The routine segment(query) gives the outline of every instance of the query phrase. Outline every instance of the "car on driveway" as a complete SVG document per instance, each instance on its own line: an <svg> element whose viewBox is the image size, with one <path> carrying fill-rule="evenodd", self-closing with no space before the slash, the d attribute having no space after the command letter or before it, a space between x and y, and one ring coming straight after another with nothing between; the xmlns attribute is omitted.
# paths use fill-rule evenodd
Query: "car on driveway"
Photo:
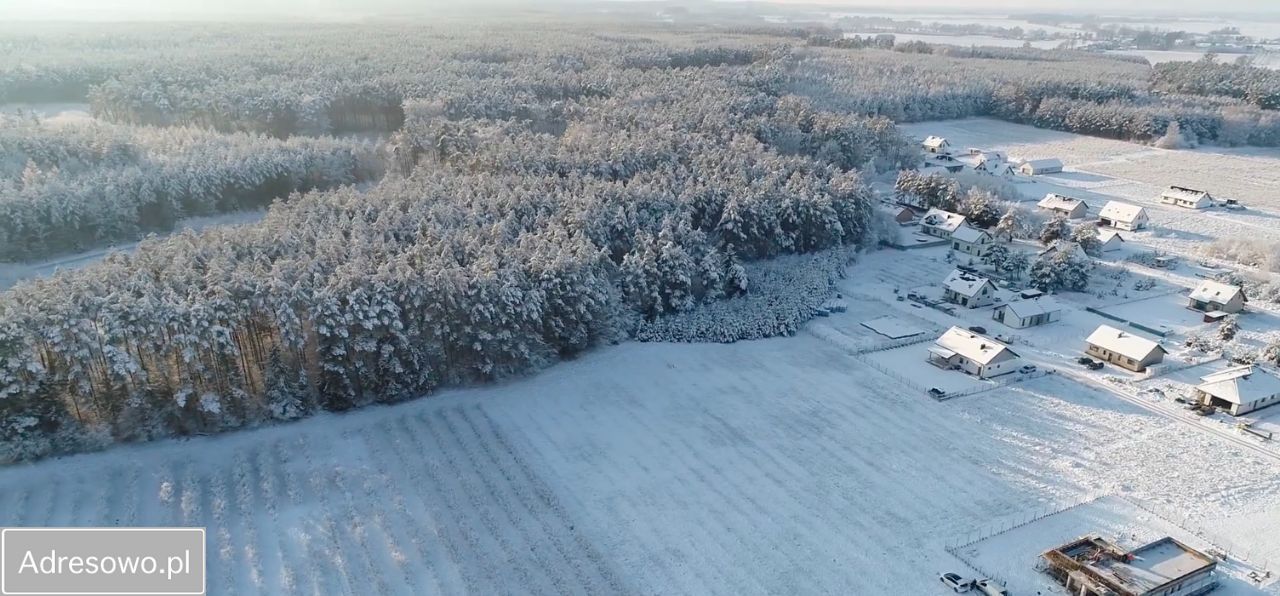
<svg viewBox="0 0 1280 596"><path fill-rule="evenodd" d="M968 592L973 586L973 580L964 578L955 573L943 573L939 575L940 581L955 592L960 593Z"/></svg>
<svg viewBox="0 0 1280 596"><path fill-rule="evenodd" d="M981 593L987 596L1009 596L1009 592L1004 586L992 579L984 578L974 583L974 587Z"/></svg>
<svg viewBox="0 0 1280 596"><path fill-rule="evenodd" d="M1095 360L1086 356L1077 359L1078 363L1083 365L1091 370L1098 370L1103 368L1103 362Z"/></svg>
<svg viewBox="0 0 1280 596"><path fill-rule="evenodd" d="M1019 372L1023 374L1029 374L1035 372L1038 368L1034 365L1027 364L1019 368Z"/></svg>

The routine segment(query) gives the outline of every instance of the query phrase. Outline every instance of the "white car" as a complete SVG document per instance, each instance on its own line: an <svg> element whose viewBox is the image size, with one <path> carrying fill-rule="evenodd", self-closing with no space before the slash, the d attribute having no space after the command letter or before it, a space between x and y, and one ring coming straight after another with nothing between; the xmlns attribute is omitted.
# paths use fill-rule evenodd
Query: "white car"
<svg viewBox="0 0 1280 596"><path fill-rule="evenodd" d="M985 578L977 581L974 585L980 592L988 596L1009 596L1009 592L1005 587L994 580Z"/></svg>
<svg viewBox="0 0 1280 596"><path fill-rule="evenodd" d="M939 575L940 581L955 592L960 593L968 592L973 586L973 580L963 578L959 575L954 573L943 573Z"/></svg>

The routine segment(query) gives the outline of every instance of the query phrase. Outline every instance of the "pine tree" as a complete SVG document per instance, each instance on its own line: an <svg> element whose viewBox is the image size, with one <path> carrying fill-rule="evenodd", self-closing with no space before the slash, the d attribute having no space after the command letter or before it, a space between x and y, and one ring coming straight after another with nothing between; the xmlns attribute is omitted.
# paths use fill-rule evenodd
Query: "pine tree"
<svg viewBox="0 0 1280 596"><path fill-rule="evenodd" d="M1039 237L1040 243L1047 246L1060 239L1066 238L1069 233L1069 228L1065 218L1059 216L1051 219L1045 222L1040 232Z"/></svg>

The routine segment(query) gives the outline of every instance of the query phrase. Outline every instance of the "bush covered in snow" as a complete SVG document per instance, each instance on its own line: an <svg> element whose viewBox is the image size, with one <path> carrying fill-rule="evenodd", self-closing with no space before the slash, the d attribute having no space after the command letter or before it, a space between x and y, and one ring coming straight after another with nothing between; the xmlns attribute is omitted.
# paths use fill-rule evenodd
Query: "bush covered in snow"
<svg viewBox="0 0 1280 596"><path fill-rule="evenodd" d="M635 336L641 341L702 342L730 342L793 334L819 311L834 293L834 281L842 276L851 256L846 249L837 249L813 255L788 256L766 261L753 262L746 265L750 286L746 294L732 299L708 304L691 311L665 316L641 324Z"/></svg>
<svg viewBox="0 0 1280 596"><path fill-rule="evenodd" d="M1273 272L1280 272L1280 244L1257 238L1240 238L1231 237L1217 239L1210 243L1203 245L1200 250L1205 256L1222 259L1232 262Z"/></svg>

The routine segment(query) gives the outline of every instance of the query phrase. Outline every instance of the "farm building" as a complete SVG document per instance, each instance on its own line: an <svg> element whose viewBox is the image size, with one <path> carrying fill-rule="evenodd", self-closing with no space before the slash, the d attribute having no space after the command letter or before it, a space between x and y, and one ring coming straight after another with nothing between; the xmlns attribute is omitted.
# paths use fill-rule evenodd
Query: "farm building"
<svg viewBox="0 0 1280 596"><path fill-rule="evenodd" d="M932 207L921 219L921 231L926 234L939 237L948 238L960 227L965 224L966 218L960 215Z"/></svg>
<svg viewBox="0 0 1280 596"><path fill-rule="evenodd" d="M985 231L965 224L957 228L951 235L952 246L954 250L978 257L983 257L988 253L995 240Z"/></svg>
<svg viewBox="0 0 1280 596"><path fill-rule="evenodd" d="M1038 175L1058 173L1063 171L1063 163L1057 159L1039 159L1024 161L1018 168L1019 172L1026 175Z"/></svg>
<svg viewBox="0 0 1280 596"><path fill-rule="evenodd" d="M1049 193L1036 205L1040 208L1061 215L1069 219L1077 219L1084 218L1087 214L1088 210L1088 206L1083 200L1055 193Z"/></svg>
<svg viewBox="0 0 1280 596"><path fill-rule="evenodd" d="M1142 207L1117 201L1108 201L1099 214L1100 224L1122 230L1132 231L1144 228L1149 221L1148 213Z"/></svg>
<svg viewBox="0 0 1280 596"><path fill-rule="evenodd" d="M937 136L929 136L921 144L922 148L925 152L934 154L945 153L949 153L950 147L949 141L945 138Z"/></svg>
<svg viewBox="0 0 1280 596"><path fill-rule="evenodd" d="M1201 377L1202 383L1195 388L1195 396L1202 404L1216 406L1236 417L1280 402L1280 378L1266 372L1253 365L1243 365L1229 368L1222 371Z"/></svg>
<svg viewBox="0 0 1280 596"><path fill-rule="evenodd" d="M988 378L1015 372L1021 363L1020 356L1003 343L958 327L952 327L935 341L935 345L928 349L928 362L946 370L959 369L980 378Z"/></svg>
<svg viewBox="0 0 1280 596"><path fill-rule="evenodd" d="M947 302L971 308L977 308L993 304L995 300L996 286L988 279L956 269L943 282L944 293L942 298Z"/></svg>
<svg viewBox="0 0 1280 596"><path fill-rule="evenodd" d="M1098 236L1100 252L1110 252L1120 250L1123 246L1124 240L1118 231L1109 229L1099 231Z"/></svg>
<svg viewBox="0 0 1280 596"><path fill-rule="evenodd" d="M994 308L993 319L1011 327L1020 328L1042 325L1059 320L1061 313L1061 308L1052 298L1042 297L1038 298L1013 301Z"/></svg>
<svg viewBox="0 0 1280 596"><path fill-rule="evenodd" d="M1158 342L1106 325L1101 325L1087 338L1085 354L1135 372L1144 372L1148 367L1161 362L1167 351Z"/></svg>
<svg viewBox="0 0 1280 596"><path fill-rule="evenodd" d="M1160 199L1161 203L1185 208L1196 209L1203 209L1212 206L1212 198L1210 194L1204 191L1177 186L1171 186L1162 193Z"/></svg>
<svg viewBox="0 0 1280 596"><path fill-rule="evenodd" d="M1086 536L1045 552L1042 556L1046 572L1066 587L1069 593L1076 596L1197 596L1213 590L1217 586L1216 560L1168 536L1127 552L1099 536Z"/></svg>
<svg viewBox="0 0 1280 596"><path fill-rule="evenodd" d="M1205 279L1193 290L1189 296L1188 308L1205 312L1217 312L1236 313L1242 310L1247 299L1241 287Z"/></svg>

